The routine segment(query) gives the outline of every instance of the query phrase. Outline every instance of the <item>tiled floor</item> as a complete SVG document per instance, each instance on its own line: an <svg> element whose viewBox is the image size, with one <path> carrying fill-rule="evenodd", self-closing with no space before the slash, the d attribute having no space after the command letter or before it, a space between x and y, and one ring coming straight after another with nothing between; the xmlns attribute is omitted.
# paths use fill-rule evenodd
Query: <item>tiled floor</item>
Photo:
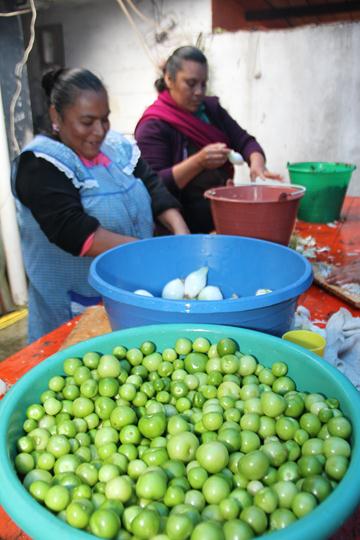
<svg viewBox="0 0 360 540"><path fill-rule="evenodd" d="M27 317L24 318L9 326L0 330L0 362L21 349L26 346L27 342Z"/></svg>

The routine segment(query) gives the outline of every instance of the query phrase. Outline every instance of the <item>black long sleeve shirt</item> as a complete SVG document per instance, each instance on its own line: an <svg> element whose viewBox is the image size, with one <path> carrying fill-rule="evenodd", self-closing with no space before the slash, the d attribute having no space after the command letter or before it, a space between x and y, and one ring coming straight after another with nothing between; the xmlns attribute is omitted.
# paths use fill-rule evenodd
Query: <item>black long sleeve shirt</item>
<svg viewBox="0 0 360 540"><path fill-rule="evenodd" d="M49 162L42 158L38 158L31 152L25 152L20 156L15 183L15 188L18 199L31 211L33 216L48 239L62 249L74 255L79 255L85 240L102 224L94 217L85 212L81 202L80 192L66 175ZM141 179L146 187L151 197L153 214L155 218L169 208L180 208L178 201L169 192L156 174L144 160L140 158L133 172L134 176Z"/></svg>

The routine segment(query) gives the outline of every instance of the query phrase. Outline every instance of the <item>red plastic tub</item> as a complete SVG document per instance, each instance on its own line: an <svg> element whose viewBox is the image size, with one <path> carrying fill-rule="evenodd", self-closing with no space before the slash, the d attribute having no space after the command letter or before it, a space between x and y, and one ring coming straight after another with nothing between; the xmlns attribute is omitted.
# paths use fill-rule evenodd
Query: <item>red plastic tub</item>
<svg viewBox="0 0 360 540"><path fill-rule="evenodd" d="M257 238L288 245L295 221L300 200L305 192L305 188L301 186L277 185L265 185L247 184L245 185L220 187L207 190L204 196L211 201L211 209L216 231L218 234L237 235Z"/></svg>

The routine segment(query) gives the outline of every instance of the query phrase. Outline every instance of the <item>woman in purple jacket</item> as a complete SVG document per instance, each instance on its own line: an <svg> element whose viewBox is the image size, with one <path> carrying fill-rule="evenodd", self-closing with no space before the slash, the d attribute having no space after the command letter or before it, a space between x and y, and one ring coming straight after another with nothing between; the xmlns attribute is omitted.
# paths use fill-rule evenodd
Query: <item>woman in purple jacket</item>
<svg viewBox="0 0 360 540"><path fill-rule="evenodd" d="M198 48L190 46L177 48L166 62L163 71L163 76L155 82L159 95L156 101L146 110L136 126L135 135L143 157L160 176L168 188L182 204L186 221L192 233L208 233L214 228L209 201L202 196L208 188L224 185L233 176L233 169L228 159L231 148L240 153L249 166L251 181L258 177L280 179L279 175L271 173L266 169L264 152L254 137L241 128L220 104L218 98L205 96L208 73L207 59Z"/></svg>

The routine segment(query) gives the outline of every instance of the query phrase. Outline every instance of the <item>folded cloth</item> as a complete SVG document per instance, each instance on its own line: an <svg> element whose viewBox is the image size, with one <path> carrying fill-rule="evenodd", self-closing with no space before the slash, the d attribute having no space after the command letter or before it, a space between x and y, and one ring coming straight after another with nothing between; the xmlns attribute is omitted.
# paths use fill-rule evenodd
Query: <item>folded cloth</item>
<svg viewBox="0 0 360 540"><path fill-rule="evenodd" d="M326 339L327 343L324 354L324 359L338 369L349 378L356 388L360 390L360 317L353 317L351 313L345 308L341 308L331 316L326 326Z"/></svg>

